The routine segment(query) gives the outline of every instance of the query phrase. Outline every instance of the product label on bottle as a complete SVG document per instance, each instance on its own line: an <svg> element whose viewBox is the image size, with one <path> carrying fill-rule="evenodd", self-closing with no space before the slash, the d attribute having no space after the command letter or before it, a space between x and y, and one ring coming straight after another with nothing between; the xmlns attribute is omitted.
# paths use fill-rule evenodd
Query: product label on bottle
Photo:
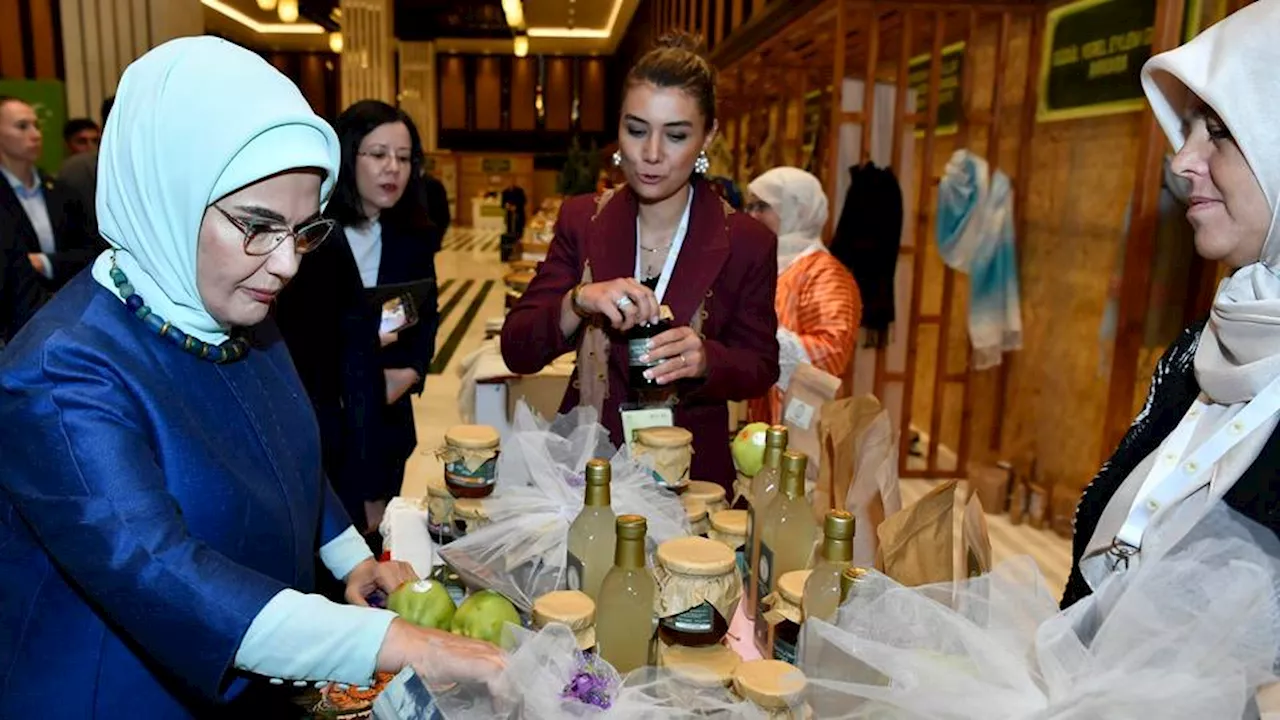
<svg viewBox="0 0 1280 720"><path fill-rule="evenodd" d="M761 601L774 590L773 565L774 554L770 547L762 541L757 568L758 575L757 602Z"/></svg>
<svg viewBox="0 0 1280 720"><path fill-rule="evenodd" d="M797 648L795 643L786 640L779 636L775 636L773 652L773 659L796 665L797 663Z"/></svg>
<svg viewBox="0 0 1280 720"><path fill-rule="evenodd" d="M735 552L735 558L737 567L740 574L743 578L744 588L749 587L750 571L748 565L748 559L746 550L746 546L738 548Z"/></svg>
<svg viewBox="0 0 1280 720"><path fill-rule="evenodd" d="M583 587L583 580L585 573L584 565L580 559L575 556L572 552L567 552L566 561L566 585L568 590L578 591L582 591Z"/></svg>
<svg viewBox="0 0 1280 720"><path fill-rule="evenodd" d="M715 611L713 606L705 602L700 605L677 615L660 619L661 625L669 630L684 633L693 633L700 634L713 632Z"/></svg>
<svg viewBox="0 0 1280 720"><path fill-rule="evenodd" d="M634 367L642 367L646 368L656 366L660 361L653 360L646 362L640 359L650 351L648 347L649 337L628 340L628 356L629 366Z"/></svg>

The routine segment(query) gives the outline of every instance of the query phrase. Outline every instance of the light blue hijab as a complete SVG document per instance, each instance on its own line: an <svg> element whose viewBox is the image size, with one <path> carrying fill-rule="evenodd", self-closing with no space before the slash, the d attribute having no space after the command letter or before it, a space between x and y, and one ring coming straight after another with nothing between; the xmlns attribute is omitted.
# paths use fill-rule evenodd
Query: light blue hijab
<svg viewBox="0 0 1280 720"><path fill-rule="evenodd" d="M109 274L113 257L133 287L155 313L188 334L214 345L228 340L230 330L209 315L197 288L197 250L199 229L208 206L228 194L276 173L297 168L321 168L326 174L321 191L321 207L327 202L339 171L339 141L330 125L315 114L294 83L253 52L216 37L187 37L161 44L130 65L122 76L99 152L96 203L99 231L112 247L96 260L92 272L96 281L118 295Z"/></svg>

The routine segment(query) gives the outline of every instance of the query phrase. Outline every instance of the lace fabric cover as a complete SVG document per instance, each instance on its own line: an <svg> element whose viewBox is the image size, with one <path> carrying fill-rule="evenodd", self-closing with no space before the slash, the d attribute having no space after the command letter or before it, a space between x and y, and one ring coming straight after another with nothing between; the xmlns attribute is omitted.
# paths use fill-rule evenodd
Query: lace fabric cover
<svg viewBox="0 0 1280 720"><path fill-rule="evenodd" d="M612 458L611 503L616 514L635 513L647 517L649 538L654 544L690 534L685 509L677 497L659 488L650 473L630 457L627 447L615 453L606 428L598 422L594 408L581 407L549 423L542 420L522 401L517 408L511 432L497 461L498 491L484 502L490 523L441 549L440 554L471 588L491 588L506 596L525 613L531 612L535 598L564 587L569 526L581 511L585 486L584 469L588 460L598 457Z"/></svg>
<svg viewBox="0 0 1280 720"><path fill-rule="evenodd" d="M814 619L804 624L800 666L809 679L809 701L819 718L1043 719L1158 718L1164 720L1257 717L1251 701L1257 688L1275 680L1276 653L1280 642L1280 545L1275 536L1219 503L1169 553L1153 554L1127 573L1114 575L1094 594L1061 613L1032 560L1023 557L1000 564L990 574L959 583L905 589L879 573L866 576L831 625Z"/></svg>

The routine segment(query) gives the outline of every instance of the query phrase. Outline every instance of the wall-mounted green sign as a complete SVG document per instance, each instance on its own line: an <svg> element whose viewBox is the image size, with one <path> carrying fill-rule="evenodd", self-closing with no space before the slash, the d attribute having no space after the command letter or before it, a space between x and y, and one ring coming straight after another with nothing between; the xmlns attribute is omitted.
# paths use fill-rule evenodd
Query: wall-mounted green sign
<svg viewBox="0 0 1280 720"><path fill-rule="evenodd" d="M60 168L64 157L64 145L62 139L62 130L67 120L67 109L64 84L57 80L0 80L0 96L8 96L20 99L33 106L39 120L43 136L43 152L37 164L46 175L55 175Z"/></svg>
<svg viewBox="0 0 1280 720"><path fill-rule="evenodd" d="M1037 119L1041 121L1065 120L1141 110L1145 103L1140 81L1141 68L1151 54L1156 4L1154 0L1081 0L1048 12L1041 68L1041 78Z"/></svg>
<svg viewBox="0 0 1280 720"><path fill-rule="evenodd" d="M962 111L962 97L961 86L965 49L965 42L959 42L945 47L942 52L938 102L938 110L936 135L954 134L957 130ZM909 86L915 93L917 111L921 113L927 112L932 61L932 55L924 54L910 60L908 82ZM923 131L917 130L917 135L922 135Z"/></svg>
<svg viewBox="0 0 1280 720"><path fill-rule="evenodd" d="M510 173L513 165L511 158L484 158L481 165L483 174L497 174Z"/></svg>

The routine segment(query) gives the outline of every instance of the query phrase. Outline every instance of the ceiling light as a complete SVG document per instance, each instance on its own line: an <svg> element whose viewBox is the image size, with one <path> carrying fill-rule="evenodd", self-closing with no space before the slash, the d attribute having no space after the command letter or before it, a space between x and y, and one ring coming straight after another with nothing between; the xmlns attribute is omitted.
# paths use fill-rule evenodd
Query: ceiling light
<svg viewBox="0 0 1280 720"><path fill-rule="evenodd" d="M524 35L517 35L514 39L514 53L516 57L523 58L528 55L529 47L528 37Z"/></svg>
<svg viewBox="0 0 1280 720"><path fill-rule="evenodd" d="M256 33L267 35L275 34L304 35L323 35L327 31L322 27L314 23L306 22L289 23L269 22L263 22L251 17L223 0L200 0L201 4L208 8Z"/></svg>
<svg viewBox="0 0 1280 720"><path fill-rule="evenodd" d="M277 5L277 0L257 0L257 5L261 10L269 12L275 10Z"/></svg>
<svg viewBox="0 0 1280 720"><path fill-rule="evenodd" d="M522 0L502 0L502 6L509 27L514 28L523 28L525 24L525 18L523 12L523 5Z"/></svg>
<svg viewBox="0 0 1280 720"><path fill-rule="evenodd" d="M341 54L344 46L344 40L341 32L334 32L329 35L329 46L332 52Z"/></svg>
<svg viewBox="0 0 1280 720"><path fill-rule="evenodd" d="M279 0L277 10L280 20L286 23L292 23L298 21L299 15L298 0Z"/></svg>

